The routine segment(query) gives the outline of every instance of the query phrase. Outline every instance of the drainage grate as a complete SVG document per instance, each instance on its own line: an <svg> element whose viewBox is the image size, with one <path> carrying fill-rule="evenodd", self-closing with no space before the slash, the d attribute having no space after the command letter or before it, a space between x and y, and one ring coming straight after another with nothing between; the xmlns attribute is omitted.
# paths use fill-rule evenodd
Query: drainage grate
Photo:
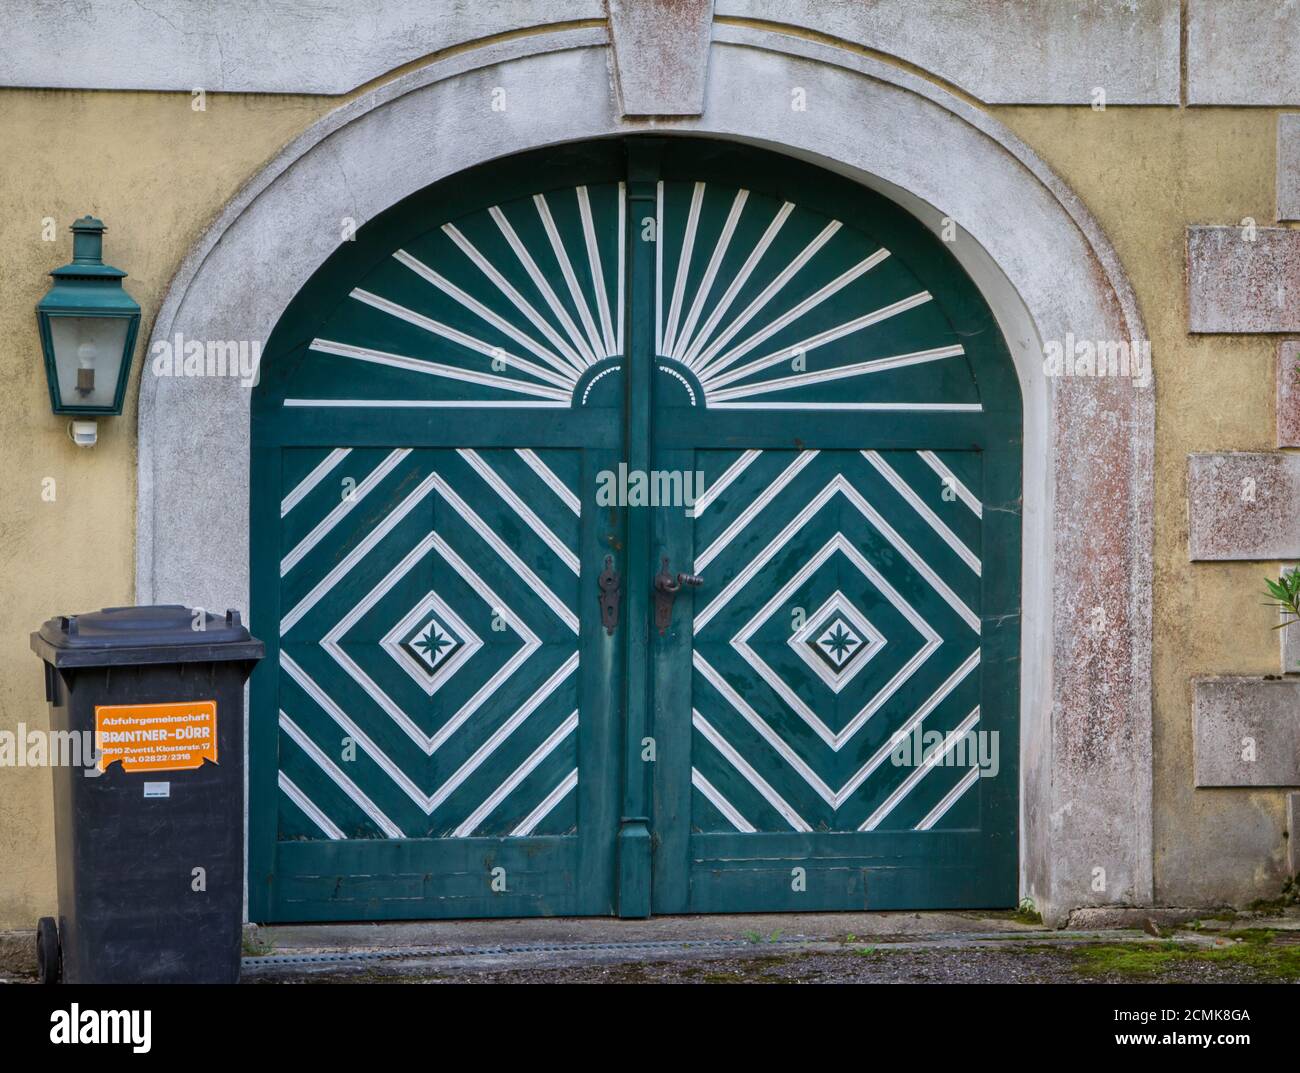
<svg viewBox="0 0 1300 1073"><path fill-rule="evenodd" d="M705 948L757 947L823 941L805 936L790 936L763 940L756 942L746 939L684 940L659 940L593 943L547 943L455 948L404 948L372 951L243 957L241 963L243 968L342 963L360 961L401 960L421 958L493 956L506 954L652 950L683 950Z"/></svg>

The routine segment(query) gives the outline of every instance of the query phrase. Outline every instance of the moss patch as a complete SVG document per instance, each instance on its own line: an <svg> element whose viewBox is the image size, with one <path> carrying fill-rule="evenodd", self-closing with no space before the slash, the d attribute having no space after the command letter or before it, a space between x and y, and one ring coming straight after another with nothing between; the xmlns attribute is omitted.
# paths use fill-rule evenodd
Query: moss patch
<svg viewBox="0 0 1300 1073"><path fill-rule="evenodd" d="M1190 963L1215 964L1239 967L1262 979L1277 980L1300 980L1300 945L1284 945L1273 942L1276 933L1261 928L1228 934L1225 938L1236 940L1222 946L1206 947L1173 942L1081 945L1068 951L1076 971L1087 975L1110 974L1132 977L1153 977Z"/></svg>
<svg viewBox="0 0 1300 1073"><path fill-rule="evenodd" d="M1291 906L1300 905L1300 877L1292 877L1284 882L1280 895L1273 899L1259 899L1250 903L1249 909L1256 912L1275 913L1280 912Z"/></svg>
<svg viewBox="0 0 1300 1073"><path fill-rule="evenodd" d="M977 913L964 914L973 917L983 919L997 919L1010 920L1027 925L1042 925L1042 918L1031 899L1026 898L1021 901L1017 908L1006 910L990 910Z"/></svg>
<svg viewBox="0 0 1300 1073"><path fill-rule="evenodd" d="M241 942L241 952L243 956L251 957L268 956L275 952L275 943L263 938L259 934L246 932L243 936Z"/></svg>

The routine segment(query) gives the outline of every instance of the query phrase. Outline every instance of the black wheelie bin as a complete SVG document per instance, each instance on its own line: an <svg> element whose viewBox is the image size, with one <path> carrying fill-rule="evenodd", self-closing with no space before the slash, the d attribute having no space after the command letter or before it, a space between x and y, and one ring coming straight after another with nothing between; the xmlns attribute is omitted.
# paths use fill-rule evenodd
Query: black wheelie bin
<svg viewBox="0 0 1300 1073"><path fill-rule="evenodd" d="M41 919L36 938L42 980L93 983L237 982L239 973L244 873L244 705L246 681L264 645L249 635L235 610L220 616L178 605L115 608L51 619L31 636L31 647L45 662L45 688L58 763L53 764L59 917Z"/></svg>

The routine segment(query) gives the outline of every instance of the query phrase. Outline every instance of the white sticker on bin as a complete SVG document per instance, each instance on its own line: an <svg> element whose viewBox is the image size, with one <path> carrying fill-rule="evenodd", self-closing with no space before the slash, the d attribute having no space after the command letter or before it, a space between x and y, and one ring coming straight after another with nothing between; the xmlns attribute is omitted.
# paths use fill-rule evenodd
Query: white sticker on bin
<svg viewBox="0 0 1300 1073"><path fill-rule="evenodd" d="M145 781L143 793L145 798L168 798L170 795L170 782L157 782Z"/></svg>

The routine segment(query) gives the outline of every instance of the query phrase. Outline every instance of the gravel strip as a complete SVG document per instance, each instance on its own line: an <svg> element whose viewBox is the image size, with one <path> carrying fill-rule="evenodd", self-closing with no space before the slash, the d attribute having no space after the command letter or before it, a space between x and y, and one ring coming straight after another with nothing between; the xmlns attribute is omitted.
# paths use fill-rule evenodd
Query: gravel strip
<svg viewBox="0 0 1300 1073"><path fill-rule="evenodd" d="M681 959L675 958L561 966L546 965L500 968L460 963L451 971L439 971L441 966L428 965L429 971L412 971L412 965L372 965L339 974L281 975L264 982L534 983L710 983L1074 983L1097 982L1175 983L1246 983L1266 981L1247 966L1193 961L1178 962L1150 976L1080 971L1068 948L1008 946L942 947L923 949L790 953Z"/></svg>

